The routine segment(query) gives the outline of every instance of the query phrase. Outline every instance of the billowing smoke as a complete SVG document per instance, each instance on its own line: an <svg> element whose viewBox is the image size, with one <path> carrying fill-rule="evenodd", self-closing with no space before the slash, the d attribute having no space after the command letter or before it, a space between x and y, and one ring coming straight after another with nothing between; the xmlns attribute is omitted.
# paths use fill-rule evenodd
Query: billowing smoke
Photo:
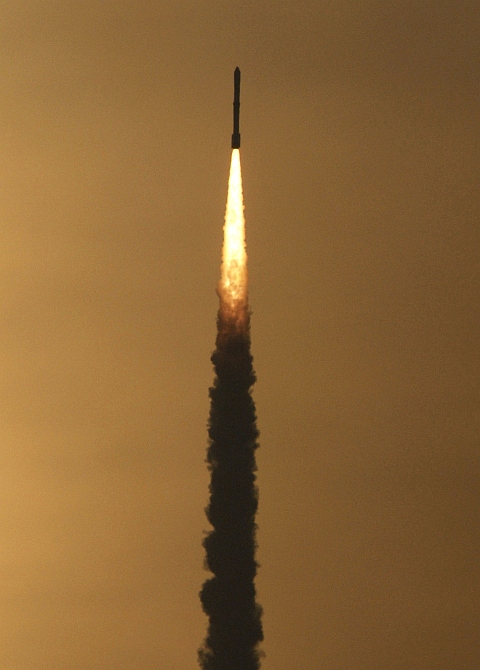
<svg viewBox="0 0 480 670"><path fill-rule="evenodd" d="M213 529L205 538L206 566L214 575L204 583L200 595L203 608L209 619L208 633L199 654L200 664L204 670L257 670L260 665L259 643L263 640L260 606L256 602L255 580L257 565L255 558L256 540L256 527L255 518L258 502L255 455L258 435L254 403L250 392L255 381L250 344L249 313L246 289L246 253L244 258L239 268L238 259L233 260L235 272L243 276L241 296L236 287L221 280L219 288L220 301L216 347L211 359L215 370L214 384L210 390L211 406L209 422L209 444L207 460L211 475L209 504L206 513ZM229 229L227 204L222 277L227 276L228 249ZM240 196L236 220L241 219L243 250L243 202ZM239 173L241 197L241 177Z"/></svg>

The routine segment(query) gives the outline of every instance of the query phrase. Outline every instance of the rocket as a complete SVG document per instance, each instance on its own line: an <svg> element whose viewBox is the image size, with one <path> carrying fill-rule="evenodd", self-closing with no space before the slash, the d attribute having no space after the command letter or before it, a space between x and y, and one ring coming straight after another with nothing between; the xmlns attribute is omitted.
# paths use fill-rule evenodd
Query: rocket
<svg viewBox="0 0 480 670"><path fill-rule="evenodd" d="M239 149L240 147L239 117L240 111L240 70L237 66L234 72L234 90L233 113L233 125L232 144L231 142L232 149Z"/></svg>

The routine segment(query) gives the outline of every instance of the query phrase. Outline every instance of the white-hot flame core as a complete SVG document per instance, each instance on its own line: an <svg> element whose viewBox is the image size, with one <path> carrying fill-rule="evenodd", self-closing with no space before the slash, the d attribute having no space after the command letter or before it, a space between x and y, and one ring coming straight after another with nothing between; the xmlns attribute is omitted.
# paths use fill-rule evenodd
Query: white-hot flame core
<svg viewBox="0 0 480 670"><path fill-rule="evenodd" d="M220 292L223 299L233 311L239 303L245 303L247 296L247 257L245 243L245 226L240 157L239 149L233 149L232 153L228 189L227 203L225 216L224 235Z"/></svg>

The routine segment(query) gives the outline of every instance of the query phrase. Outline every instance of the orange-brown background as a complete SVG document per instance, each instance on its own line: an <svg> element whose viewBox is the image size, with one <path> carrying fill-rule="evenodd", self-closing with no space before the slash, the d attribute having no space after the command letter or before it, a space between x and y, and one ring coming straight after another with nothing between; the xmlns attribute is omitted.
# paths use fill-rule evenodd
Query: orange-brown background
<svg viewBox="0 0 480 670"><path fill-rule="evenodd" d="M259 381L255 390L260 430L259 599L265 609L265 670L293 667L303 670L474 670L480 666L478 631L478 434L479 144L478 140L480 12L478 2L313 0L241 2L164 0L9 0L0 2L0 662L1 670L183 670L194 667L206 624L197 596L201 583L208 477L204 461L219 262L230 147L233 68L242 68L241 133L253 319L253 351Z"/></svg>

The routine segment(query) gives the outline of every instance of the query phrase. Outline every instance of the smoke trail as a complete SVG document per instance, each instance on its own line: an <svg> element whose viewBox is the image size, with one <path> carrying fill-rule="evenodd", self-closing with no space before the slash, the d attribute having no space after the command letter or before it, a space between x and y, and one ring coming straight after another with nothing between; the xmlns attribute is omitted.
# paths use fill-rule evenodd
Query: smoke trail
<svg viewBox="0 0 480 670"><path fill-rule="evenodd" d="M207 453L207 460L211 474L210 499L206 512L213 529L203 541L206 552L206 566L214 575L204 583L200 595L203 608L209 619L207 636L199 653L199 662L204 670L257 670L260 665L259 642L263 640L261 620L261 608L256 602L255 579L257 568L255 559L256 531L255 517L258 503L255 472L255 451L258 447L255 408L251 393L255 378L250 347L250 338L242 191L239 152L235 148L232 153L232 160L225 220L222 276L219 286L220 307L218 313L216 347L211 359L215 370L214 384L210 390L211 406L209 422L210 444Z"/></svg>

